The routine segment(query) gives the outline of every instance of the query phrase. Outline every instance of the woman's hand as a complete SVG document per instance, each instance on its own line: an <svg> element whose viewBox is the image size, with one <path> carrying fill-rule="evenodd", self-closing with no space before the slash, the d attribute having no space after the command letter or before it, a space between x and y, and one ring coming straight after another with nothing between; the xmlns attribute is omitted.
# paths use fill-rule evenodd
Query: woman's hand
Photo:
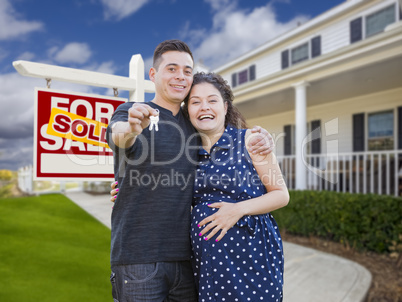
<svg viewBox="0 0 402 302"><path fill-rule="evenodd" d="M241 211L241 207L240 203L217 202L219 203L208 204L209 207L219 209L217 212L209 216L201 221L198 226L201 228L204 226L206 227L198 234L202 236L206 235L204 239L208 240L215 236L219 231L221 231L215 241L217 242L221 240L225 235L229 229L233 227L243 215Z"/></svg>
<svg viewBox="0 0 402 302"><path fill-rule="evenodd" d="M118 186L118 182L117 181L112 183L111 182L111 187L112 191L111 189L110 194L112 197L110 199L111 202L115 202L116 198L117 198L117 194L119 190L117 187Z"/></svg>

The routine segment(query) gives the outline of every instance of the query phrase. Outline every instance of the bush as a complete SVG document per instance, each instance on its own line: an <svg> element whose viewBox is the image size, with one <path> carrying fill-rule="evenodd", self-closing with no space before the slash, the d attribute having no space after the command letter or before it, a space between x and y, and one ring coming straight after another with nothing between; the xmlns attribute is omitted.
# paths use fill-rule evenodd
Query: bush
<svg viewBox="0 0 402 302"><path fill-rule="evenodd" d="M281 230L285 230L290 233L305 236L317 236L342 243L353 247L359 250L373 251L379 253L390 253L393 245L402 243L401 237L402 231L402 198L382 195L340 193L329 191L306 191L290 191L290 200L289 205L273 213L276 220Z"/></svg>
<svg viewBox="0 0 402 302"><path fill-rule="evenodd" d="M3 186L0 185L0 198L7 198L12 197L12 189L14 185L12 184L8 184Z"/></svg>
<svg viewBox="0 0 402 302"><path fill-rule="evenodd" d="M0 170L0 180L5 180L7 181L11 180L13 176L13 172L9 170Z"/></svg>

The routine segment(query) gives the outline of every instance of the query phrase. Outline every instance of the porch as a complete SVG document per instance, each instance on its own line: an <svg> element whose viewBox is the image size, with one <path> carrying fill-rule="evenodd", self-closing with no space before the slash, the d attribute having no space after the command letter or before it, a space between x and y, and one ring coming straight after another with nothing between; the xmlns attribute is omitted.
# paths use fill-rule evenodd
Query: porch
<svg viewBox="0 0 402 302"><path fill-rule="evenodd" d="M311 190L326 190L339 192L360 193L364 194L369 193L384 195L402 196L402 150L393 150L389 151L377 151L357 152L330 154L308 154L303 156L303 163L306 167L306 189ZM289 189L296 189L296 155L284 156L277 155L277 158L287 185Z"/></svg>

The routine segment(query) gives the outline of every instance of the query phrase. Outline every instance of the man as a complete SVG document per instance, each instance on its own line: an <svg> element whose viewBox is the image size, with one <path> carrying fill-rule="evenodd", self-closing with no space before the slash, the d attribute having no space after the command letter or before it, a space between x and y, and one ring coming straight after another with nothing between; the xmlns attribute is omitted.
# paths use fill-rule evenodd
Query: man
<svg viewBox="0 0 402 302"><path fill-rule="evenodd" d="M193 57L189 48L184 42L177 40L167 40L158 45L154 52L153 65L149 72L150 80L155 83L155 96L151 103L127 103L120 105L114 114L108 127L107 140L110 147L114 150L115 164L115 177L119 185L119 190L112 214L111 260L113 295L114 301L156 301L198 301L190 260L191 250L189 232L193 182L199 143L193 127L188 119L182 114L181 103L189 92L193 78ZM158 116L159 122L150 126L150 117ZM258 150L260 142L254 147Z"/></svg>

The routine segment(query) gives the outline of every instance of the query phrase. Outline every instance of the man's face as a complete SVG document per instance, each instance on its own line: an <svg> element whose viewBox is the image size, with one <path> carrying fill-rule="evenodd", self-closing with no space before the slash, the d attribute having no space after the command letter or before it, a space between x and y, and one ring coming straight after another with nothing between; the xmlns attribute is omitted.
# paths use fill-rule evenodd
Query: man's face
<svg viewBox="0 0 402 302"><path fill-rule="evenodd" d="M165 101L171 103L181 103L187 95L190 89L193 79L193 61L190 55L186 52L172 51L168 51L162 55L162 59L157 69L151 68L149 76L151 80L155 83L156 94L156 98L160 99L161 98Z"/></svg>

